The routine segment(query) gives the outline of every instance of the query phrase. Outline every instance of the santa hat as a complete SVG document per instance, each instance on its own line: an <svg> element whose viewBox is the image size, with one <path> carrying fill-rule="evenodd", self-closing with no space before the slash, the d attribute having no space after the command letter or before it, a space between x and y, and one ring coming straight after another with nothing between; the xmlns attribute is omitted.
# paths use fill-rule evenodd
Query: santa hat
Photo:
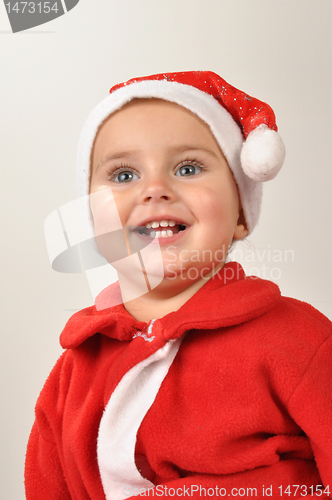
<svg viewBox="0 0 332 500"><path fill-rule="evenodd" d="M232 86L215 73L203 71L176 73L166 73L132 79L111 88L110 93L90 114L85 124L79 141L77 175L79 195L89 195L91 151L99 128L107 117L135 98L157 98L176 103L191 111L208 124L226 159L237 184L240 198L249 233L253 230L258 221L262 197L262 183L275 177L283 164L285 153L284 143L278 133L274 113L269 105L250 96Z"/></svg>

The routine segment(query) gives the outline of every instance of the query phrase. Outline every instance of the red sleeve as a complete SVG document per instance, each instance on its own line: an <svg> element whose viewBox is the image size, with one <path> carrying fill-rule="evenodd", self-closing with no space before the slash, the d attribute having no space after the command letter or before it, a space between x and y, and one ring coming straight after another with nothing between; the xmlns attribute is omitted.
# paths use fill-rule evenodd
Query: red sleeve
<svg viewBox="0 0 332 500"><path fill-rule="evenodd" d="M69 492L63 471L62 462L61 437L61 424L62 420L61 409L61 405L59 405L59 393L62 392L64 379L62 369L65 359L65 355L63 355L56 364L45 384L36 404L36 418L30 436L27 448L25 470L25 478L26 500L71 500L72 498Z"/></svg>
<svg viewBox="0 0 332 500"><path fill-rule="evenodd" d="M37 422L35 422L31 432L27 450L25 476L26 500L71 500L72 498L68 490L66 482L61 465L58 451L55 443L44 438L39 431Z"/></svg>

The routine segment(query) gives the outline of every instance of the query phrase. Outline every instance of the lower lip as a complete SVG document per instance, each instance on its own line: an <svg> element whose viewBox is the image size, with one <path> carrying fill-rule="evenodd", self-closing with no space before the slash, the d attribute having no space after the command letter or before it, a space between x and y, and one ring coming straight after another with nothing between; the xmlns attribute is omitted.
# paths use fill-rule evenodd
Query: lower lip
<svg viewBox="0 0 332 500"><path fill-rule="evenodd" d="M152 243L154 244L159 243L159 245L165 245L173 243L178 241L189 231L190 227L187 226L183 231L180 231L172 236L161 237L155 238L157 237L153 238L152 237L140 234L137 230L135 233L141 240L146 242L147 243Z"/></svg>

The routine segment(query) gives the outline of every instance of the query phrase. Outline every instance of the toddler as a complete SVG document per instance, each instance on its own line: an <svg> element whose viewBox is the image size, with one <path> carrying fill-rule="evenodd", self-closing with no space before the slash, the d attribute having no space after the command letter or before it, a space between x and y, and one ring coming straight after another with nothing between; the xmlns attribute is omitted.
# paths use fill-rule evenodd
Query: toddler
<svg viewBox="0 0 332 500"><path fill-rule="evenodd" d="M308 304L282 296L275 283L246 275L239 264L225 261L231 244L252 232L259 218L263 181L273 179L284 161L284 147L276 126L274 114L268 105L232 87L212 72L185 72L137 78L111 88L110 95L92 111L83 130L78 151L78 183L81 195L91 199L86 213L100 253L119 270L119 282L102 290L94 305L71 316L61 335L61 345L65 350L47 380L36 405L36 418L28 445L26 464L26 492L27 500L119 500L139 496L211 498L239 496L244 497L301 498L305 496L328 498L332 484L332 341L330 321ZM112 212L114 208L121 225L127 258L123 258L107 225Z"/></svg>

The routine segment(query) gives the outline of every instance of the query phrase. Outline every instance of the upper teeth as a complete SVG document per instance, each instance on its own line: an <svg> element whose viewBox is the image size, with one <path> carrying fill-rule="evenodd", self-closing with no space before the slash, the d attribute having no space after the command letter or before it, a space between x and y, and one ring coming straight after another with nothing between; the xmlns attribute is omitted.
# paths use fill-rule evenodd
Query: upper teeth
<svg viewBox="0 0 332 500"><path fill-rule="evenodd" d="M155 229L159 227L172 227L176 225L176 222L172 220L163 220L161 221L155 221L149 222L145 225L147 229L148 228L152 228Z"/></svg>

